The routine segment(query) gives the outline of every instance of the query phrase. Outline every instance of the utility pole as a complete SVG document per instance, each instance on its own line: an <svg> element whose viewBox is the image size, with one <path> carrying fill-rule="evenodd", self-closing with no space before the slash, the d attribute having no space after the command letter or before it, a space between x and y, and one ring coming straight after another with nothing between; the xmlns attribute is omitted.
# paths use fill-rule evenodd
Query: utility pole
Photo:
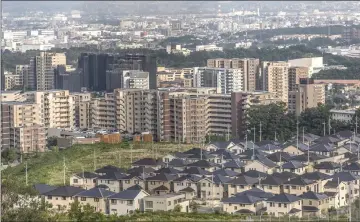
<svg viewBox="0 0 360 222"><path fill-rule="evenodd" d="M296 139L297 145L296 143L296 148L299 149L299 122L297 119L296 127L297 131Z"/></svg>
<svg viewBox="0 0 360 222"><path fill-rule="evenodd" d="M356 120L355 125L356 125L355 129L355 133L357 136L357 131L358 125L357 116L357 114L355 118Z"/></svg>
<svg viewBox="0 0 360 222"><path fill-rule="evenodd" d="M27 160L25 164L26 164L26 170L25 174L27 175L25 175L26 179L25 177L26 181L26 186L28 186L28 167Z"/></svg>
<svg viewBox="0 0 360 222"><path fill-rule="evenodd" d="M255 136L256 130L255 132L256 128L254 126L253 130L254 128L254 136L253 149L253 154L251 159L254 160L255 158Z"/></svg>
<svg viewBox="0 0 360 222"><path fill-rule="evenodd" d="M331 133L331 125L330 116L328 119L328 132L330 136Z"/></svg>
<svg viewBox="0 0 360 222"><path fill-rule="evenodd" d="M228 124L227 129L227 141L231 140L230 139L230 127Z"/></svg>
<svg viewBox="0 0 360 222"><path fill-rule="evenodd" d="M259 141L262 141L262 123L260 120L260 127L259 132L260 134Z"/></svg>
<svg viewBox="0 0 360 222"><path fill-rule="evenodd" d="M93 159L94 171L95 171L97 167L96 166L96 159L95 148L94 146L93 155Z"/></svg>
<svg viewBox="0 0 360 222"><path fill-rule="evenodd" d="M63 183L64 181L64 187L66 183L66 168L65 155L63 158L63 181L64 179Z"/></svg>
<svg viewBox="0 0 360 222"><path fill-rule="evenodd" d="M130 144L130 163L131 165L133 161L132 152L133 144ZM156 160L157 158L157 152L156 154Z"/></svg>
<svg viewBox="0 0 360 222"><path fill-rule="evenodd" d="M275 130L275 136L274 140L277 141L277 132Z"/></svg>
<svg viewBox="0 0 360 222"><path fill-rule="evenodd" d="M245 149L248 149L248 141L247 134L246 132L245 139Z"/></svg>
<svg viewBox="0 0 360 222"><path fill-rule="evenodd" d="M302 127L302 142L304 145L304 127Z"/></svg>
<svg viewBox="0 0 360 222"><path fill-rule="evenodd" d="M326 136L326 123L324 121L323 124L324 130L323 128L324 132L324 136Z"/></svg>

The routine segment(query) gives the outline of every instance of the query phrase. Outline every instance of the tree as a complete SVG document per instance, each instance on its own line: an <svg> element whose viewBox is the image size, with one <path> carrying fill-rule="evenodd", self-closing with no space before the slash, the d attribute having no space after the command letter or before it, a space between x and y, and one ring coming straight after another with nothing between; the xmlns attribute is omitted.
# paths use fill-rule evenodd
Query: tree
<svg viewBox="0 0 360 222"><path fill-rule="evenodd" d="M74 202L70 204L70 209L68 212L68 217L73 221L79 222L92 221L102 221L104 220L106 216L103 214L99 212L96 212L94 207L93 207L88 204L84 205L80 204L78 200L75 200Z"/></svg>
<svg viewBox="0 0 360 222"><path fill-rule="evenodd" d="M191 211L196 213L198 211L199 205L197 202L193 201L191 201L189 205L189 206L191 210Z"/></svg>
<svg viewBox="0 0 360 222"><path fill-rule="evenodd" d="M254 132L253 128L255 127L255 131L256 141L259 141L260 137L260 122L261 124L261 140L273 140L276 132L277 136L277 139L281 141L285 141L291 138L296 130L296 119L294 115L287 113L286 103L281 103L273 104L275 103L267 105L252 106L247 112L248 113L247 118L248 139L251 140L254 138Z"/></svg>
<svg viewBox="0 0 360 222"><path fill-rule="evenodd" d="M16 152L15 148L9 148L11 149L7 149L3 151L1 156L5 163L6 162L11 163L15 161L17 159L18 155Z"/></svg>
<svg viewBox="0 0 360 222"><path fill-rule="evenodd" d="M57 146L57 137L53 137L55 136L47 138L47 146L50 147Z"/></svg>
<svg viewBox="0 0 360 222"><path fill-rule="evenodd" d="M177 212L181 212L182 208L182 206L178 204L174 207L174 210L172 211Z"/></svg>

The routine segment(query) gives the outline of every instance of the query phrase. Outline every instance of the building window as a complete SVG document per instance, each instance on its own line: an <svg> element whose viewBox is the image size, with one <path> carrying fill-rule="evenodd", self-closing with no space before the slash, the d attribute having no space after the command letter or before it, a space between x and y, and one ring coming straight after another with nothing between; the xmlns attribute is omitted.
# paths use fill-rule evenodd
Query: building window
<svg viewBox="0 0 360 222"><path fill-rule="evenodd" d="M78 179L73 179L73 183L78 183Z"/></svg>
<svg viewBox="0 0 360 222"><path fill-rule="evenodd" d="M52 196L47 196L47 199L51 200L52 198Z"/></svg>
<svg viewBox="0 0 360 222"><path fill-rule="evenodd" d="M145 201L145 207L148 208L153 208L153 201Z"/></svg>
<svg viewBox="0 0 360 222"><path fill-rule="evenodd" d="M117 202L117 200L113 199L111 199L111 204L115 205Z"/></svg>
<svg viewBox="0 0 360 222"><path fill-rule="evenodd" d="M81 201L86 201L86 197L81 197Z"/></svg>
<svg viewBox="0 0 360 222"><path fill-rule="evenodd" d="M132 206L133 204L133 200L127 200L127 205Z"/></svg>
<svg viewBox="0 0 360 222"><path fill-rule="evenodd" d="M94 198L94 202L99 202L99 198Z"/></svg>
<svg viewBox="0 0 360 222"><path fill-rule="evenodd" d="M66 197L62 197L62 200L66 200Z"/></svg>

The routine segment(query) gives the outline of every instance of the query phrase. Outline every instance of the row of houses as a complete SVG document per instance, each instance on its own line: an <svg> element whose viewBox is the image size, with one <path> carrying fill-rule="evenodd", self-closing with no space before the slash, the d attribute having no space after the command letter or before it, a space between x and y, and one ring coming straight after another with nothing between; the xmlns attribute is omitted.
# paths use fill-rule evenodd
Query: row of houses
<svg viewBox="0 0 360 222"><path fill-rule="evenodd" d="M164 156L160 159L144 158L133 162L130 168L126 170L113 166L105 166L93 172L81 172L74 175L70 178L70 186L64 187L53 187L42 184L52 190L38 190L43 198L49 202L56 209L66 209L72 201L77 200L84 204L88 203L95 207L97 211L109 214L114 213L120 215L129 214L137 210L143 211L172 210L177 205L181 206L182 211L189 212L190 201L205 202L217 202L222 208L224 212L246 214L261 214L265 212L274 216L291 215L300 217L308 215L319 216L326 213L328 208L340 208L346 206L359 197L360 181L359 173L360 169L359 158L358 137L350 131L344 131L330 136L321 137L310 134L305 134L285 144L281 144L276 141L262 141L254 143L250 141L231 141L211 143L202 148L193 148L184 152L175 152Z"/></svg>

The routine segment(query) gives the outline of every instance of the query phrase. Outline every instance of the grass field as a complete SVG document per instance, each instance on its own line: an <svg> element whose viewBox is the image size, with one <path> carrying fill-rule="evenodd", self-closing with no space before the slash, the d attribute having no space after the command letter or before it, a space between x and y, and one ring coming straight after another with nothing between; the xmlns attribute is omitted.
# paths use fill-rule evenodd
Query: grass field
<svg viewBox="0 0 360 222"><path fill-rule="evenodd" d="M184 144L154 143L153 145L150 143L134 143L131 150L129 143L124 143L120 144L108 144L74 145L73 147L59 151L53 151L42 153L30 158L19 165L15 167L10 167L3 171L3 179L14 178L21 183L25 183L26 179L26 161L28 168L28 184L43 183L54 185L62 185L64 180L64 161L66 168L66 183L69 183L69 178L72 174L84 171L94 171L94 169L107 165L112 165L124 168L130 167L131 159L134 161L146 157L159 157L175 151L183 151L192 148L194 145Z"/></svg>

